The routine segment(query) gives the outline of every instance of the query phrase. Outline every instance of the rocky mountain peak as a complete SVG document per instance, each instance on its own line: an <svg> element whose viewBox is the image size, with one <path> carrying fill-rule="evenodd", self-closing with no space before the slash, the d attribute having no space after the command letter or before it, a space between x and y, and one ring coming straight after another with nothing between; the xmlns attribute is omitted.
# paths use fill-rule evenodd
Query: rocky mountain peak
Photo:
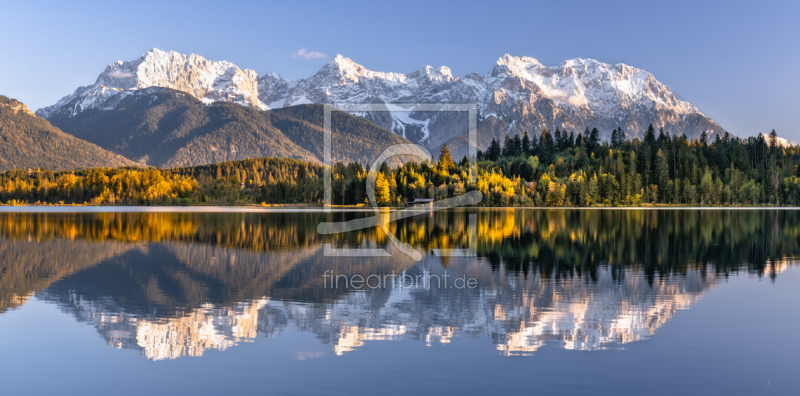
<svg viewBox="0 0 800 396"><path fill-rule="evenodd" d="M438 69L431 66L426 66L406 76L409 78L415 79L430 83L437 82L450 82L454 80L450 68L441 65Z"/></svg>
<svg viewBox="0 0 800 396"><path fill-rule="evenodd" d="M341 55L336 55L333 59L326 64L312 79L325 80L332 78L339 80L335 82L331 81L329 82L342 84L353 83L359 83L360 79L364 78L371 79L380 79L394 81L398 81L404 79L404 75L397 73L385 73L372 71L348 58L346 58Z"/></svg>
<svg viewBox="0 0 800 396"><path fill-rule="evenodd" d="M153 49L136 60L111 63L93 85L82 87L52 106L36 112L47 119L60 109L74 114L90 108L109 109L119 102L115 97L130 91L150 87L165 87L187 92L205 102L228 101L264 109L271 109L309 103L476 103L482 120L492 126L479 127L479 132L487 136L479 145L482 149L493 137L502 139L504 135L528 132L535 134L545 129L561 128L576 131L596 127L606 137L614 129L622 127L629 135L640 135L650 123L674 134L685 133L690 137L697 137L704 131L714 134L725 131L690 103L677 99L669 87L644 70L620 63L612 65L591 59L574 58L554 66L545 66L533 57L505 55L498 59L488 74L470 73L460 79L454 78L450 68L426 66L409 74L373 71L341 55L336 55L311 77L293 82L272 72L259 77L252 70L244 69L225 61L210 61L198 55L185 55ZM369 114L364 116L380 125L412 140L435 148L465 132L465 124L458 114L428 114L392 112L390 117Z"/></svg>
<svg viewBox="0 0 800 396"><path fill-rule="evenodd" d="M537 60L531 57L516 57L506 53L504 56L498 59L491 74L493 76L497 76L503 74L510 76L525 76L530 74L529 69L535 69L543 66Z"/></svg>
<svg viewBox="0 0 800 396"><path fill-rule="evenodd" d="M21 112L25 114L33 116L34 114L26 105L20 102L15 99L8 98L4 96L0 95L0 108L8 109L8 110L12 111L16 114Z"/></svg>
<svg viewBox="0 0 800 396"><path fill-rule="evenodd" d="M195 54L186 55L173 51L167 52L154 48L137 59L130 61L117 61L109 64L99 76L93 85L79 87L74 93L63 98L54 105L38 110L37 114L46 118L52 117L59 109L68 108L73 112L106 107L106 100L118 93L156 87L174 89L189 93L204 102L228 101L263 109L269 108L259 98L257 72L247 69L243 70L228 61L211 61Z"/></svg>

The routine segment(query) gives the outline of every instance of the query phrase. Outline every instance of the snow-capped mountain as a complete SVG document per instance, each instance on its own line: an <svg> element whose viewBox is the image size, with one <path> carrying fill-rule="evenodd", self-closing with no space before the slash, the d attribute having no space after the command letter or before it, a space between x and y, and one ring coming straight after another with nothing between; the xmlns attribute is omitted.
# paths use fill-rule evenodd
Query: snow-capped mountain
<svg viewBox="0 0 800 396"><path fill-rule="evenodd" d="M709 119L690 103L677 99L670 89L646 71L622 64L611 65L593 60L577 59L566 61L557 66L549 67L532 58L506 55L498 60L489 75L474 73L455 79L447 67L435 68L428 66L409 74L385 73L371 71L340 55L329 62L313 77L297 82L273 79L269 81L263 80L260 89L272 92L283 92L286 98L283 103L272 96L273 105L289 106L304 103L473 103L478 105L479 117L484 121L494 118L495 122L483 123L479 128L485 134L501 136L508 133L539 132L543 129L565 128L578 132L594 127L606 134L621 126L630 137L640 135L651 123L672 133L685 133L689 136L699 136L702 131L717 133L724 131L717 123ZM466 130L466 118L463 114L443 113L393 112L390 118L378 114L365 116L381 126L431 147L437 147ZM269 83L288 88L283 90L271 89Z"/></svg>
<svg viewBox="0 0 800 396"><path fill-rule="evenodd" d="M192 54L187 56L173 51L168 52L153 49L138 59L130 61L117 61L107 66L97 79L94 84L78 88L73 94L66 96L53 105L38 110L35 114L48 119L59 111L68 111L74 114L90 109L112 109L121 99L141 89L156 87L175 89L189 93L204 102L227 101L265 109L269 108L258 100L258 75L252 70L243 70L231 63L224 61L210 61L198 55Z"/></svg>
<svg viewBox="0 0 800 396"><path fill-rule="evenodd" d="M682 133L695 138L705 131L712 134L724 132L723 128L690 103L677 99L668 86L660 82L650 73L624 64L612 65L589 59L572 59L555 66L546 66L532 58L506 55L500 58L488 74L471 73L461 78L453 77L449 68L427 66L408 74L372 71L338 54L313 76L302 80L287 80L272 72L258 78L253 70L243 70L226 61L213 62L196 55L186 55L154 49L135 61L118 61L108 66L93 85L82 87L52 106L38 110L38 115L48 118L59 112L73 115L88 109L112 109L120 97L147 87L165 87L187 92L207 103L218 101L229 101L265 109L271 109L309 103L473 103L478 105L480 147L485 146L491 138L528 131L535 134L544 129L566 128L577 133L596 126L605 137L615 128L623 128L628 136L640 136L650 123L673 134ZM433 148L464 135L468 129L466 114L401 111L393 107L389 113L366 113L360 115L411 140Z"/></svg>

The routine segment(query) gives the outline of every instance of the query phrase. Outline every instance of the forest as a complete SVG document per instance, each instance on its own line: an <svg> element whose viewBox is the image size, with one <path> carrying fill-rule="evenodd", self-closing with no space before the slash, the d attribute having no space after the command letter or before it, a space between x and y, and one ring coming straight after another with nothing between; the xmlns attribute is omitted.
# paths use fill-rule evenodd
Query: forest
<svg viewBox="0 0 800 396"><path fill-rule="evenodd" d="M580 133L544 130L538 136L531 134L508 136L501 142L494 140L485 151L479 151L474 162L465 157L457 161L451 158L447 145L442 147L437 160L406 163L393 168L385 164L373 171L359 163L336 163L332 168L332 200L334 205L367 205L366 184L368 172L375 172L377 203L382 206L402 207L416 198L444 199L475 190L482 192L483 199L477 206L584 207L636 206L791 206L800 203L799 147L781 145L775 132L744 139L727 134L710 138L705 132L699 140L666 134L650 125L641 138L628 138L624 130L614 130L609 140L601 141L597 128ZM125 167L54 172L46 169L13 170L0 174L0 202L7 205L47 204L142 205L227 205L322 204L324 165L286 158L259 158L172 169Z"/></svg>

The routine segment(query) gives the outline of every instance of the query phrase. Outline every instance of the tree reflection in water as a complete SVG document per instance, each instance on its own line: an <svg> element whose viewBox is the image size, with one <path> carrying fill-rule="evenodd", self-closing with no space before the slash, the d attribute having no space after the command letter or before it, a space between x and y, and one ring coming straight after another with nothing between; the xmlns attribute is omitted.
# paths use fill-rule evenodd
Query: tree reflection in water
<svg viewBox="0 0 800 396"><path fill-rule="evenodd" d="M0 214L0 312L20 306L31 296L56 303L79 320L93 324L110 346L139 350L153 360L200 355L207 349L225 349L261 334L274 338L287 331L311 332L338 354L350 352L369 340L416 339L428 343L448 343L455 336L489 336L502 354L530 354L548 342L570 349L599 349L651 336L679 310L687 308L726 277L737 272L773 277L795 262L800 224L797 211L771 210L458 210L428 214L390 224L393 234L422 251L469 247L473 232L477 232L477 258L441 258L428 254L418 263L403 255L385 258L325 257L321 246L329 242L338 247L392 247L378 228L323 237L315 231L319 221L342 221L368 213L190 213ZM479 280L477 289L422 287L402 291L396 286L359 291L324 287L322 275L327 270L346 275L424 274L461 273ZM477 213L477 228L469 229L469 213Z"/></svg>

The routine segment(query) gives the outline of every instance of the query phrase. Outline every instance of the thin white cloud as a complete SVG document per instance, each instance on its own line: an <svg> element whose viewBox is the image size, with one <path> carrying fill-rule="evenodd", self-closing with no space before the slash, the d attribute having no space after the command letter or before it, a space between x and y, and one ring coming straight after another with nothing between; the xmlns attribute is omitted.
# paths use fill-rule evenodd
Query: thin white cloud
<svg viewBox="0 0 800 396"><path fill-rule="evenodd" d="M580 107L588 104L588 101L585 96L581 95L570 96L568 92L556 88L552 88L545 85L539 85L546 97L556 102L556 104L562 104L567 103L571 105L576 107Z"/></svg>
<svg viewBox="0 0 800 396"><path fill-rule="evenodd" d="M111 77L116 78L126 78L133 77L133 74L129 72L125 72L119 69L116 69L107 74Z"/></svg>
<svg viewBox="0 0 800 396"><path fill-rule="evenodd" d="M294 54L293 53L292 58L296 58L311 59L324 58L327 56L326 55L320 52L314 51L308 51L304 48L299 50Z"/></svg>

